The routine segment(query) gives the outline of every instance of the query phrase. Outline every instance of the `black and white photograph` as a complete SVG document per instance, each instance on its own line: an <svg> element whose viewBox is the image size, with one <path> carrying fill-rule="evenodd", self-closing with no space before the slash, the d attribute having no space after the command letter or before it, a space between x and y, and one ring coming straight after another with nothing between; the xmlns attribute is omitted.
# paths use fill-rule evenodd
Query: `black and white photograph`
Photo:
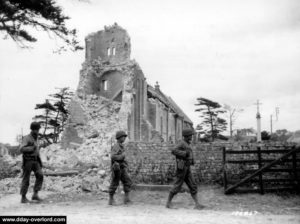
<svg viewBox="0 0 300 224"><path fill-rule="evenodd" d="M300 0L64 0L0 0L0 223L123 224L251 224L300 224Z"/></svg>

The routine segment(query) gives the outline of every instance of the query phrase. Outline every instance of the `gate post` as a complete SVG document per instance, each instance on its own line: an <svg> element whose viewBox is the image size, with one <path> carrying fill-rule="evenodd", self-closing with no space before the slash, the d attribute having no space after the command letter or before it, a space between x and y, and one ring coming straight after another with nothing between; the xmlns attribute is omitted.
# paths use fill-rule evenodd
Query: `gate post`
<svg viewBox="0 0 300 224"><path fill-rule="evenodd" d="M260 172L259 175L259 182L260 190L260 194L264 194L263 179L262 172ZM262 166L261 151L261 147L259 146L257 147L258 159L258 164L259 170Z"/></svg>
<svg viewBox="0 0 300 224"><path fill-rule="evenodd" d="M293 171L294 175L292 176L294 176L295 188L298 189L299 185L297 173L297 151L295 151L292 156L293 167Z"/></svg>
<svg viewBox="0 0 300 224"><path fill-rule="evenodd" d="M227 188L227 181L226 166L226 148L225 146L221 149L223 149L223 178L224 190L228 189Z"/></svg>

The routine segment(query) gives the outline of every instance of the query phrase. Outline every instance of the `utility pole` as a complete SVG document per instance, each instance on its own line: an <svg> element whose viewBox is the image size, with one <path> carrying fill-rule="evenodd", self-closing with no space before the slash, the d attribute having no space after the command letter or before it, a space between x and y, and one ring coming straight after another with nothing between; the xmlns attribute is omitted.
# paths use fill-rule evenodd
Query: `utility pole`
<svg viewBox="0 0 300 224"><path fill-rule="evenodd" d="M272 136L273 130L273 116L271 113L270 118L270 132ZM275 107L275 111L276 121L278 121L279 107Z"/></svg>
<svg viewBox="0 0 300 224"><path fill-rule="evenodd" d="M270 118L270 132L272 136L273 130L273 117L272 119L273 115L271 113Z"/></svg>
<svg viewBox="0 0 300 224"><path fill-rule="evenodd" d="M261 104L258 99L257 102L255 104L257 107L256 120L257 118L257 142L261 142L261 116L259 110L259 105L261 105Z"/></svg>
<svg viewBox="0 0 300 224"><path fill-rule="evenodd" d="M272 136L273 130L273 116L271 113L270 118L270 132ZM279 107L275 107L275 111L276 121L278 121Z"/></svg>
<svg viewBox="0 0 300 224"><path fill-rule="evenodd" d="M233 125L233 118L235 111L235 110L234 108L232 112L230 108L229 112L229 116L230 122L229 121L230 132L230 136L232 139L233 133L232 127Z"/></svg>
<svg viewBox="0 0 300 224"><path fill-rule="evenodd" d="M276 121L278 121L279 109L279 107L276 107L275 109L276 117Z"/></svg>

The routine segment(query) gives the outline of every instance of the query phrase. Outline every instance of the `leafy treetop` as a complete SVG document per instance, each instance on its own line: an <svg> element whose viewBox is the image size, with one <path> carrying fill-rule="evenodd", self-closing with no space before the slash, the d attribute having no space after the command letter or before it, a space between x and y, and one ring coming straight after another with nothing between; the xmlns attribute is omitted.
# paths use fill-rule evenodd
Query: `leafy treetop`
<svg viewBox="0 0 300 224"><path fill-rule="evenodd" d="M11 38L22 47L28 47L27 43L32 42L36 42L37 40L29 30L32 28L39 30L45 31L61 39L70 50L75 51L83 49L79 44L80 43L76 40L77 36L76 29L68 29L66 26L66 21L70 18L63 14L61 7L57 6L55 0L0 0L0 32L4 34L6 39L8 36ZM67 50L65 46L62 46L58 52Z"/></svg>

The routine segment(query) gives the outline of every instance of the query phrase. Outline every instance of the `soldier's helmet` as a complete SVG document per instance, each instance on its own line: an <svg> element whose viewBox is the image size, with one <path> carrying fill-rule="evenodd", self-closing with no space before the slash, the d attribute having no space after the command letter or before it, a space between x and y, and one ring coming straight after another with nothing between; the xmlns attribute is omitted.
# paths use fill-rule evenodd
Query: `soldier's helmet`
<svg viewBox="0 0 300 224"><path fill-rule="evenodd" d="M39 130L41 127L40 123L36 122L32 122L30 125L30 129L33 130Z"/></svg>
<svg viewBox="0 0 300 224"><path fill-rule="evenodd" d="M117 131L116 134L116 139L118 139L124 136L125 137L127 137L127 134L123 131Z"/></svg>
<svg viewBox="0 0 300 224"><path fill-rule="evenodd" d="M193 133L195 133L193 129L185 129L182 131L182 135L185 137L191 136L195 134Z"/></svg>

